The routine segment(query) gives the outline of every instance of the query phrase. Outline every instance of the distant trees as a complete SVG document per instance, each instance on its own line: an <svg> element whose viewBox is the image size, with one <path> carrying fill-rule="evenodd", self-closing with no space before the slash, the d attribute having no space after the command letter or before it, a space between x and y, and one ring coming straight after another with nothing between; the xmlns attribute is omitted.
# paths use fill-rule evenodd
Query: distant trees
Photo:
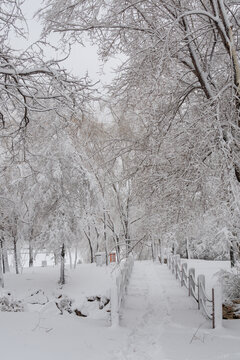
<svg viewBox="0 0 240 360"><path fill-rule="evenodd" d="M167 243L185 256L209 257L208 248L212 256L225 258L230 249L236 252L240 234L239 221L240 198L239 117L240 92L239 39L240 6L232 0L200 1L193 0L133 1L101 0L81 1L46 0L44 8L39 10L38 16L46 22L43 33L46 37L23 52L14 51L9 44L10 34L25 36L25 24L20 1L3 0L0 5L0 80L1 160L0 194L1 214L0 232L1 238L2 264L9 244L15 253L16 272L19 272L18 249L24 241L29 243L29 265L33 264L34 252L43 247L62 259L60 282L64 283L64 259L67 252L80 243L84 257L93 262L95 252L116 250L119 259L133 249L141 256L152 251L154 256L154 247ZM101 56L107 60L113 55L124 54L125 60L118 69L115 80L108 86L107 104L110 121L99 120L87 106L91 97L91 89L87 79L75 79L60 68L60 62L43 60L43 44L48 42L47 34L52 31L62 34L63 43L84 42L86 33L93 42L98 43Z"/></svg>
<svg viewBox="0 0 240 360"><path fill-rule="evenodd" d="M77 218L81 217L86 200L86 194L88 186L87 173L82 167L77 153L71 145L70 135L66 129L68 123L71 123L74 112L81 120L91 93L90 84L87 78L79 79L71 75L60 66L61 60L46 60L44 48L47 43L40 40L23 51L13 49L11 40L13 36L21 38L27 37L27 24L22 11L23 0L2 0L0 6L0 135L1 140L0 149L1 156L0 161L1 174L0 179L1 188L0 193L1 212L0 237L1 252L0 257L0 268L4 271L8 270L7 253L9 249L13 250L16 273L20 271L20 258L19 253L23 243L29 242L29 265L32 266L35 252L42 247L59 252L63 242L66 247L71 243L76 242L79 231Z"/></svg>
<svg viewBox="0 0 240 360"><path fill-rule="evenodd" d="M226 227L232 235L226 239L226 247L239 238L239 226L238 221L240 205L239 146L240 129L239 124L240 72L238 48L240 9L239 4L231 0L202 1L190 0L151 1L145 0L137 3L131 0L121 1L92 0L91 2L79 1L77 3L47 0L47 6L43 12L46 21L45 32L56 31L64 35L64 40L83 42L83 34L88 33L92 41L97 42L102 56L107 58L120 52L126 56L126 60L119 69L119 74L111 87L111 106L116 121L131 130L124 133L127 139L132 136L128 144L118 135L115 156L129 152L133 163L129 165L128 176L135 180L136 193L145 203L145 208L150 217L160 217L161 221L156 225L162 235L173 230L177 236L178 231L185 229L187 234L193 225L204 227L208 222L207 217L222 218L223 222L213 221L216 234Z"/></svg>

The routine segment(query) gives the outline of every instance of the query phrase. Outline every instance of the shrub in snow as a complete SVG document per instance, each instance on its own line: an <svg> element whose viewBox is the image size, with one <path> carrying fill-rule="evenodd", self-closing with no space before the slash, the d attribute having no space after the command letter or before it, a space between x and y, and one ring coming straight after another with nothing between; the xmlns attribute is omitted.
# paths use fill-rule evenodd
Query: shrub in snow
<svg viewBox="0 0 240 360"><path fill-rule="evenodd" d="M240 297L240 273L239 268L237 268L231 271L221 270L218 274L220 280L222 284L223 290L223 300L226 302L230 302L235 299L239 299Z"/></svg>
<svg viewBox="0 0 240 360"><path fill-rule="evenodd" d="M43 290L40 289L31 294L30 296L25 299L25 303L26 302L30 304L35 304L44 305L49 301L47 296L44 294Z"/></svg>
<svg viewBox="0 0 240 360"><path fill-rule="evenodd" d="M87 309L82 304L78 306L75 305L73 308L73 303L74 301L66 295L59 295L56 300L55 302L57 307L62 315L64 312L68 312L69 314L73 314L72 313L78 316L85 317L86 317L89 315Z"/></svg>
<svg viewBox="0 0 240 360"><path fill-rule="evenodd" d="M0 311L11 312L22 312L24 311L24 307L21 301L14 300L11 296L11 294L8 294L1 297L0 298Z"/></svg>
<svg viewBox="0 0 240 360"><path fill-rule="evenodd" d="M66 295L59 295L55 302L57 307L60 311L61 314L63 314L63 312L67 312L71 314L73 312L72 308L72 304L73 300Z"/></svg>
<svg viewBox="0 0 240 360"><path fill-rule="evenodd" d="M91 296L87 297L87 299L88 302L98 301L99 303L99 309L102 310L110 301L110 299L105 296Z"/></svg>
<svg viewBox="0 0 240 360"><path fill-rule="evenodd" d="M102 296L99 303L99 308L100 310L104 308L110 301L110 299L105 296Z"/></svg>

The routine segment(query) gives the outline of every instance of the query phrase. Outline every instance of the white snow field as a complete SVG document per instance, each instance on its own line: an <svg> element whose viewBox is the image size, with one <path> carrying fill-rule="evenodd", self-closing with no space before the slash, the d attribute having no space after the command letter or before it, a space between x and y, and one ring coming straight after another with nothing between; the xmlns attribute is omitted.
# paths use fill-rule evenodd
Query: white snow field
<svg viewBox="0 0 240 360"><path fill-rule="evenodd" d="M68 283L60 290L57 284L58 270L53 267L25 269L22 275L8 274L5 278L6 287L5 292L10 291L16 299L29 299L29 295L35 291L41 289L50 301L46 305L27 304L24 312L0 312L0 343L1 359L40 360L155 360L215 360L219 359L240 360L240 321L236 320L223 321L223 328L211 330L211 324L197 309L197 305L192 298L188 297L186 288L180 288L180 284L165 265L148 261L135 262L125 299L121 309L120 326L114 329L110 325L109 304L100 311L98 301L88 302L86 296L109 296L109 289L111 274L111 267L98 267L94 264L82 264L75 270L68 270L67 277ZM84 318L65 312L61 316L55 304L55 299L58 294L65 294L75 299L75 305L89 316ZM191 264L202 270L206 270L209 280L213 281L212 275L218 268L229 267L228 263L193 261Z"/></svg>

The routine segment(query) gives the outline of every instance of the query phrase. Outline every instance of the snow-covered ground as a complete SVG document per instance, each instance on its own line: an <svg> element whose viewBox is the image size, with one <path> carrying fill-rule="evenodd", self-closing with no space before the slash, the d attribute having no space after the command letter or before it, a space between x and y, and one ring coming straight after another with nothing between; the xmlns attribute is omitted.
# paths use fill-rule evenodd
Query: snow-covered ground
<svg viewBox="0 0 240 360"><path fill-rule="evenodd" d="M0 312L0 339L1 359L40 360L60 360L68 358L70 360L88 359L93 360L191 360L219 359L240 360L240 321L236 320L223 321L223 329L212 330L210 322L197 310L197 306L193 299L188 298L186 289L180 287L180 283L174 277L166 266L148 261L135 262L129 285L128 292L121 310L120 328L110 328L108 305L100 310L98 301L88 302L86 297L93 296L109 296L109 290L111 274L111 268L87 264L79 265L77 269L67 271L67 283L61 290L57 284L58 273L56 268L52 267L27 269L20 275L8 274L5 279L6 290L12 293L15 298L28 300L30 295L34 292L41 289L50 301L44 305L27 305L25 312L14 313ZM55 300L59 294L65 294L75 300L74 304L85 311L89 315L84 318L65 312L61 316L55 304ZM229 267L226 263L214 263L198 261L192 263L201 273L206 272L208 278L213 282L212 274L220 267Z"/></svg>

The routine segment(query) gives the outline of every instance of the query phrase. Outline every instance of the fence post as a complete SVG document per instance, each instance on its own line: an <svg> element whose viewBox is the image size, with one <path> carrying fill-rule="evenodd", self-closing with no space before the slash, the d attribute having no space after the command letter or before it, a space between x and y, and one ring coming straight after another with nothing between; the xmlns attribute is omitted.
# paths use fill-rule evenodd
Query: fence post
<svg viewBox="0 0 240 360"><path fill-rule="evenodd" d="M195 292L195 270L194 268L190 268L189 271L189 296L193 295L192 289L192 287Z"/></svg>
<svg viewBox="0 0 240 360"><path fill-rule="evenodd" d="M178 279L178 269L179 271L178 267L180 264L181 263L180 256L178 253L176 256L175 254L175 263L176 275L176 279Z"/></svg>
<svg viewBox="0 0 240 360"><path fill-rule="evenodd" d="M222 326L222 289L220 284L216 284L212 290L213 311L213 328L221 328Z"/></svg>
<svg viewBox="0 0 240 360"><path fill-rule="evenodd" d="M199 311L201 308L201 301L203 301L205 305L206 304L206 300L202 293L202 287L205 291L205 276L203 275L199 275L197 279L198 287L198 307Z"/></svg>
<svg viewBox="0 0 240 360"><path fill-rule="evenodd" d="M169 269L171 269L171 256L169 253L167 256L167 264Z"/></svg>
<svg viewBox="0 0 240 360"><path fill-rule="evenodd" d="M181 286L185 285L184 284L184 277L186 273L187 275L187 263L183 263L182 266L181 281Z"/></svg>
<svg viewBox="0 0 240 360"><path fill-rule="evenodd" d="M172 258L172 272L174 275L175 265L175 255L173 255Z"/></svg>

